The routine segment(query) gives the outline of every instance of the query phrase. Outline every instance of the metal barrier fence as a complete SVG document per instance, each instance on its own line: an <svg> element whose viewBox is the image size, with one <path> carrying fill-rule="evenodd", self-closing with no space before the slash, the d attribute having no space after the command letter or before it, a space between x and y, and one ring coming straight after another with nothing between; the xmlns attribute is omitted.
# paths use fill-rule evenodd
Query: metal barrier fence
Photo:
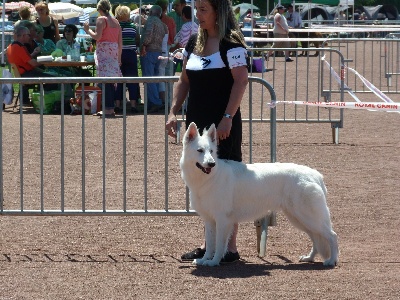
<svg viewBox="0 0 400 300"><path fill-rule="evenodd" d="M358 39L327 39L326 42L327 47L339 49L345 58L345 66L353 69L359 73L377 88L381 91L387 94L398 94L400 91L400 39L388 37L390 38L376 38L372 39L368 38ZM357 75L346 71L345 84L350 88L352 92L362 94L370 94L372 93L360 79ZM340 92L338 89L331 89L329 93ZM336 64L335 69L340 71L340 66Z"/></svg>
<svg viewBox="0 0 400 300"><path fill-rule="evenodd" d="M0 113L0 215L39 216L85 216L192 216L197 214L189 206L189 198L179 172L179 159L181 151L181 145L170 143L164 129L169 107L159 116L148 116L147 111L147 101L146 84L152 82L162 82L173 83L179 77L125 78L23 78L0 79L0 84L9 83L29 84L40 83L41 99L40 114L25 113L21 103L19 112ZM71 82L79 83L84 91L84 83L144 83L144 115L126 115L127 108L126 99L123 99L123 116L118 119L108 120L103 117L101 121L91 116L79 115L64 115L63 105L61 115L43 115L43 84L54 83L61 83L61 94L64 99L64 85ZM265 255L268 225L273 223L275 214L271 214L256 222L258 242L258 250L261 256ZM274 120L275 110L270 108L271 119L270 130L270 162L276 162L276 128ZM250 77L250 90L254 84L259 84L270 92L271 102L276 100L273 89L266 81L256 77ZM252 123L250 118L248 136L244 131L244 138L249 144L247 152L248 160L252 161ZM178 193L169 193L170 184L180 187ZM250 107L256 99L248 98ZM103 85L102 102L104 108L105 102ZM160 135L165 137L160 143ZM136 129L143 125L143 130ZM265 141L265 132L262 137ZM134 134L129 133L136 130Z"/></svg>
<svg viewBox="0 0 400 300"><path fill-rule="evenodd" d="M315 102L319 101L332 102L344 102L344 80L337 82L333 79L332 74L323 67L322 56L325 55L327 61L333 66L344 64L345 58L339 50L328 48L274 48L276 56L271 56L267 62L264 61L264 56L271 48L249 48L256 60L262 60L261 65L264 67L259 77L267 79L270 82L276 93L277 101L283 101L276 106L276 123L323 123L331 125L333 143L339 143L339 128L343 128L343 122L344 114L343 109L311 107L302 105L294 105L286 102L294 101ZM269 119L263 115L262 105L258 111L254 110L252 122L269 122ZM279 52L289 51L292 52L293 62L285 62L284 56L279 56ZM340 93L334 95L328 92L333 89ZM299 56L305 50L306 56ZM261 103L267 103L262 98Z"/></svg>
<svg viewBox="0 0 400 300"><path fill-rule="evenodd" d="M250 37L246 37L247 43L255 43L264 44L281 41L288 41L292 44L291 48L274 48L275 53L282 53L286 50L291 51L294 62L285 63L284 59L276 56L270 57L268 63L262 62L263 69L260 77L267 79L273 85L278 101L299 101L310 102L319 101L332 102L355 101L347 94L349 90L353 95L362 93L362 100L375 102L370 98L374 97L371 90L361 81L359 76L348 71L347 67L351 67L363 76L379 90L388 94L399 94L400 83L398 79L400 74L400 55L398 33L392 33L387 36L387 31L398 31L398 28L384 28L364 27L356 30L362 29L368 34L370 30L374 34L386 35L386 38L362 39L342 38L338 39L302 38L285 39ZM343 127L344 110L338 109L314 108L283 103L277 106L277 122L294 123L331 123L333 143L339 143L339 128ZM259 61L271 48L249 48L252 54ZM306 31L324 32L330 30L356 31L352 28L335 27L337 28L321 28L307 29ZM293 48L300 41L304 43L321 43L323 48ZM261 117L259 121L268 122L268 119ZM318 86L318 89L310 89L314 86ZM253 29L257 32L262 29Z"/></svg>
<svg viewBox="0 0 400 300"><path fill-rule="evenodd" d="M0 84L7 83L31 84L40 82L42 107L39 114L30 115L25 112L21 106L19 112L0 113L0 136L2 141L0 149L1 165L0 214L11 214L37 215L46 214L58 215L79 214L108 214L147 215L192 214L187 203L183 209L175 209L169 205L168 187L170 178L169 167L171 163L170 150L171 144L165 135L163 152L158 144L156 150L163 156L161 161L165 164L162 171L163 177L158 179L159 183L163 182L165 189L165 206L160 209L149 208L150 179L149 152L153 150L155 135L165 134L163 127L167 118L168 108L164 111L164 119L158 118L157 128L148 128L150 117L147 113L147 101L144 101L144 113L140 116L122 116L117 121L121 126L121 136L117 138L108 136L109 125L110 121L105 119L99 122L97 118L63 115L43 115L43 83L60 83L65 84L73 81L81 85L85 82L100 83L133 82L140 83L177 81L178 77L132 78L39 78L1 78ZM129 129L133 118L136 125L144 126L141 132L142 141L134 141L137 147L143 169L143 185L140 195L144 198L143 209L131 209L126 191L127 181L132 170L129 170L128 151L132 144L130 140ZM123 188L122 203L113 208L108 207L105 183L110 150L109 143L118 143L120 153ZM79 189L82 198L78 208L72 208L68 202L72 200L68 195L70 191L67 185L66 173L72 160L74 164L74 178L80 178L74 189ZM95 183L101 189L98 194L102 196L102 206L96 209L90 202L86 202L88 197L87 178L92 176L96 170ZM250 77L250 85L259 84L270 92L272 102L276 99L273 90L264 79ZM39 195L26 195L23 188L27 181L32 180L38 188ZM270 131L271 161L275 161L275 124L271 123ZM55 182L51 184L51 196L60 199L47 206L48 193L46 173L51 174L50 178ZM94 146L96 159L89 158L88 145L92 145L95 137L96 142ZM251 163L252 143L251 126L249 126L249 159ZM50 156L56 156L55 165L46 166L46 159ZM13 177L13 184L9 186L10 173L18 174L18 178ZM172 163L178 165L177 161L175 156ZM124 101L124 111L126 112L126 101ZM254 99L249 98L250 106ZM61 85L62 95L65 88ZM147 98L146 89L143 98ZM274 117L273 108L270 116ZM13 159L13 164L7 163ZM75 170L81 168L81 173ZM14 201L20 199L19 203ZM113 156L112 161L116 160Z"/></svg>

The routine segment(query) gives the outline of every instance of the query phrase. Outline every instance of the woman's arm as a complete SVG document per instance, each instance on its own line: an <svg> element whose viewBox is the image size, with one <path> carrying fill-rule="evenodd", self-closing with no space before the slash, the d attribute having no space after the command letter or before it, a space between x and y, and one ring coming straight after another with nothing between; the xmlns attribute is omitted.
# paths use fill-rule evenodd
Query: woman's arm
<svg viewBox="0 0 400 300"><path fill-rule="evenodd" d="M92 39L98 40L101 38L103 29L104 29L105 25L105 20L102 18L97 18L96 23L96 27L95 32L92 31L89 26L88 22L87 21L84 25L84 29L86 33L90 35Z"/></svg>
<svg viewBox="0 0 400 300"><path fill-rule="evenodd" d="M175 86L174 92L174 96L172 102L170 111L166 125L166 130L168 134L172 137L176 137L177 127L177 121L176 116L181 108L186 98L189 91L189 80L187 76L186 69L186 65L187 59L185 56L183 63L182 72L179 80Z"/></svg>
<svg viewBox="0 0 400 300"><path fill-rule="evenodd" d="M137 49L139 49L140 45L140 35L138 29L138 27L136 31L135 42Z"/></svg>
<svg viewBox="0 0 400 300"><path fill-rule="evenodd" d="M55 27L55 42L58 42L61 38L60 39L59 28L58 21L55 19L53 19L53 20Z"/></svg>
<svg viewBox="0 0 400 300"><path fill-rule="evenodd" d="M220 140L229 137L232 125L232 119L240 106L242 99L248 83L248 72L246 66L240 66L231 69L231 71L234 81L233 85L231 90L230 97L228 104L225 110L225 114L229 114L232 118L223 117L217 127L217 134Z"/></svg>
<svg viewBox="0 0 400 300"><path fill-rule="evenodd" d="M119 31L118 44L118 61L121 66L122 46L123 48L122 35L122 31L121 27L119 27Z"/></svg>

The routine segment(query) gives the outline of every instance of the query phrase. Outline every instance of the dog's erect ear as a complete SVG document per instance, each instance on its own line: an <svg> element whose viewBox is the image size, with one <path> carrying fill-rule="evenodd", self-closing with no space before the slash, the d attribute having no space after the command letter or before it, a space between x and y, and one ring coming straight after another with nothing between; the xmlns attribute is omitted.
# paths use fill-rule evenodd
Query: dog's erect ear
<svg viewBox="0 0 400 300"><path fill-rule="evenodd" d="M186 141L188 141L189 142L194 140L199 135L197 127L195 123L193 121L189 126L186 132L185 137Z"/></svg>
<svg viewBox="0 0 400 300"><path fill-rule="evenodd" d="M211 123L211 125L207 132L208 134L208 135L212 141L213 142L217 141L216 140L216 130L214 122L212 125Z"/></svg>

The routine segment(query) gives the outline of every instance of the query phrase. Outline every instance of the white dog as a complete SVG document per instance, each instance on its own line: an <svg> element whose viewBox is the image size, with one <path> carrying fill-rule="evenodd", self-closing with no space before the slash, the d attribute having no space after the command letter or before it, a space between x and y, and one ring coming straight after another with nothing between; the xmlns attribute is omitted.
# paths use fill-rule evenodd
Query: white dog
<svg viewBox="0 0 400 300"><path fill-rule="evenodd" d="M289 163L269 163L247 164L234 161L218 159L217 152L216 127L212 125L200 135L195 124L191 123L184 136L182 156L180 162L182 177L189 189L191 205L205 222L206 253L202 259L196 259L193 263L197 265L217 266L227 250L227 245L235 223L246 221L253 221L264 216L270 211L282 210L293 225L307 233L313 242L312 250L308 255L300 257L300 261L307 262L312 262L318 252L323 258L325 266L335 266L338 262L338 248L337 235L332 229L329 210L326 201L326 188L321 174L317 171L308 167Z"/></svg>

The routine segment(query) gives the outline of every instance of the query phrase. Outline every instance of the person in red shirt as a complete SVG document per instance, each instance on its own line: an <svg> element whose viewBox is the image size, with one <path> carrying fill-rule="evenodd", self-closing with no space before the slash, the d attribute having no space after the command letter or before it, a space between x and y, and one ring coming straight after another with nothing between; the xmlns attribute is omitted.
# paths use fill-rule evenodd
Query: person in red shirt
<svg viewBox="0 0 400 300"><path fill-rule="evenodd" d="M30 33L29 29L23 26L18 26L15 31L15 40L12 44L7 47L7 54L9 62L15 64L18 68L20 74L24 77L30 77L24 73L30 72L40 65L36 59L32 58L24 44L30 41Z"/></svg>
<svg viewBox="0 0 400 300"><path fill-rule="evenodd" d="M23 26L18 26L14 32L14 42L7 47L7 56L9 62L16 65L20 73L21 77L54 77L50 74L46 73L38 67L41 65L36 59L32 58L32 54L29 54L28 50L24 44L30 40L30 30ZM29 94L27 89L24 89L23 94L23 103L29 103ZM51 90L58 89L58 84L45 84L45 90Z"/></svg>

